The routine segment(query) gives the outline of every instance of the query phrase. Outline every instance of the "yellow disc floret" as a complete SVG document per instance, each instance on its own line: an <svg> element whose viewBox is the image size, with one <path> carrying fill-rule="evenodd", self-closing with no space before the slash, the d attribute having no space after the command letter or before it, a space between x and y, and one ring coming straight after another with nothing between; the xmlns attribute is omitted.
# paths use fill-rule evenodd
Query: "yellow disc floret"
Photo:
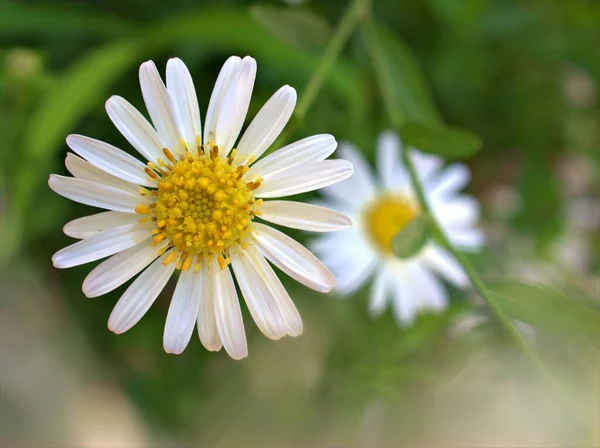
<svg viewBox="0 0 600 448"><path fill-rule="evenodd" d="M392 249L392 241L395 235L417 216L418 212L417 206L410 201L400 196L387 195L379 198L372 204L367 209L364 215L365 224L372 243L380 250L384 253L391 253Z"/></svg>
<svg viewBox="0 0 600 448"><path fill-rule="evenodd" d="M244 245L244 241L250 230L249 225L254 216L255 208L261 201L255 200L252 191L259 186L261 179L250 182L243 178L248 166L233 164L235 153L228 158L219 157L215 146L207 153L193 154L187 151L176 159L168 149L163 150L170 164L161 164L161 168L152 170L160 174L156 181L158 189L152 193L156 196L155 203L148 206L139 206L136 210L139 214L153 213L157 228L153 231L155 243L168 242L167 247L175 248L171 261L178 258L178 267L185 270L193 263L196 267L206 257L216 256L222 268L228 260L228 250L235 246Z"/></svg>

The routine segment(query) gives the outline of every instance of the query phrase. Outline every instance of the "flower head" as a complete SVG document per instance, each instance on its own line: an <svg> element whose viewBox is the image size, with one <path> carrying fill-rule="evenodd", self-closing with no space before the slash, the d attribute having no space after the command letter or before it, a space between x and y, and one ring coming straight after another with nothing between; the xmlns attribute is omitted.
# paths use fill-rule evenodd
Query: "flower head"
<svg viewBox="0 0 600 448"><path fill-rule="evenodd" d="M400 160L401 142L395 133L387 131L380 135L377 150L377 170L380 178L376 182L367 163L355 148L346 144L340 150L342 156L352 162L357 172L351 179L323 189L326 199L322 205L339 210L352 218L354 225L351 229L319 238L313 245L314 250L337 277L336 290L349 295L374 275L370 298L370 310L375 316L383 312L388 300L392 299L393 310L400 324L410 324L420 310L441 310L447 306L447 294L438 279L438 275L458 287L468 286L468 279L457 261L433 240L428 241L416 255L407 259L397 258L392 252L392 239L400 231L421 212L417 197L411 186L408 173ZM452 243L464 250L476 249L482 245L484 237L476 225L479 214L479 205L473 198L459 192L469 182L470 174L466 166L459 164L442 167L442 159L412 150L410 156L415 166L434 216Z"/></svg>
<svg viewBox="0 0 600 448"><path fill-rule="evenodd" d="M315 135L291 144L258 161L287 124L296 103L296 91L287 85L281 88L263 106L238 142L248 108L256 73L255 59L234 57L227 59L214 86L202 134L200 111L191 75L181 59L168 60L165 86L154 63L149 61L140 66L140 85L152 125L127 100L113 95L106 103L108 116L131 145L148 161L144 163L112 145L80 135L67 136L67 144L78 156L68 153L65 166L74 177L50 176L49 185L55 192L77 202L109 210L72 221L64 226L65 234L82 240L57 252L53 257L55 267L66 268L109 257L90 272L82 286L88 298L108 293L143 271L129 286L112 311L108 325L116 333L126 332L142 318L176 270L180 273L167 316L163 342L166 352L181 353L186 347L197 324L200 340L209 351L224 349L235 360L247 356L246 335L231 269L259 330L272 339L302 334L301 317L268 261L298 281L318 291L328 292L336 282L334 276L311 252L283 233L256 221L256 217L292 228L324 232L349 228L350 220L341 213L301 202L262 199L288 196L313 190L342 181L353 173L353 166L346 160L325 160L338 145L331 135Z"/></svg>

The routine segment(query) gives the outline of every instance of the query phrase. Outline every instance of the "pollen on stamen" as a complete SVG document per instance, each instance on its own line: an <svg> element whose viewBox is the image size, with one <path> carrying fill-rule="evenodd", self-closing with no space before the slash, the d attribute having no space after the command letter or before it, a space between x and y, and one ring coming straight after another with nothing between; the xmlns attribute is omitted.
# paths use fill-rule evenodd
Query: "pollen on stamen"
<svg viewBox="0 0 600 448"><path fill-rule="evenodd" d="M187 149L187 145L185 140L182 138L180 138L179 143L182 150L182 152L184 152L185 153Z"/></svg>
<svg viewBox="0 0 600 448"><path fill-rule="evenodd" d="M195 259L198 264L202 258L221 257L226 266L229 248L240 246L250 231L249 223L253 219L256 202L251 191L260 185L261 178L249 183L242 177L249 168L235 164L235 149L228 158L219 156L219 148L211 142L206 147L206 151L198 155L187 151L184 157L169 166L169 172L158 181L155 206L156 224L155 241L168 240L171 247L181 255L181 268L191 266ZM164 151L166 158L171 160L172 153L166 147Z"/></svg>
<svg viewBox="0 0 600 448"><path fill-rule="evenodd" d="M175 258L179 256L178 251L177 253L174 249L173 252L172 250L163 261L162 265L166 266L168 265L175 260Z"/></svg>
<svg viewBox="0 0 600 448"><path fill-rule="evenodd" d="M186 271L191 265L192 261L192 257L188 256L186 256L181 268L182 271Z"/></svg>
<svg viewBox="0 0 600 448"><path fill-rule="evenodd" d="M166 147L162 149L162 150L164 154L171 163L175 164L176 162L176 160L174 156L171 151L167 148Z"/></svg>
<svg viewBox="0 0 600 448"><path fill-rule="evenodd" d="M148 167L145 167L144 170L147 175L153 180L157 180L158 176L155 171L154 171Z"/></svg>

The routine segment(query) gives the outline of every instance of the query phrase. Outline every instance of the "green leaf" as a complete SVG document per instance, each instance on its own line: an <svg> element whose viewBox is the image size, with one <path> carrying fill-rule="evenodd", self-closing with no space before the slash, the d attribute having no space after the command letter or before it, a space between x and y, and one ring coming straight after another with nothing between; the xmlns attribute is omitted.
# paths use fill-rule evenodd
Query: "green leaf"
<svg viewBox="0 0 600 448"><path fill-rule="evenodd" d="M19 245L25 217L31 204L30 199L39 184L31 179L45 179L52 160L69 130L85 112L95 105L100 105L108 95L106 89L135 62L139 49L135 43L120 42L99 48L83 57L65 72L43 99L31 117L24 133L22 166L13 188L12 207L0 233L0 244L3 248L0 254L0 267L7 261Z"/></svg>
<svg viewBox="0 0 600 448"><path fill-rule="evenodd" d="M468 158L478 152L481 148L482 143L478 136L470 132L463 130L446 126L440 126L432 127L414 122L407 122L400 128L402 140L407 144L427 153L440 155L448 159Z"/></svg>
<svg viewBox="0 0 600 448"><path fill-rule="evenodd" d="M113 14L107 14L97 9L91 12L89 7L82 3L79 7L75 2L69 6L53 4L44 4L40 2L36 4L27 4L23 2L4 2L0 7L0 37L11 39L38 37L42 37L46 40L67 39L84 39L90 37L108 37L123 36L135 29L133 25Z"/></svg>
<svg viewBox="0 0 600 448"><path fill-rule="evenodd" d="M399 127L402 139L410 145L424 152L441 155L447 158L462 158L474 155L481 147L481 140L475 135L467 131L444 126L434 104L425 79L416 61L404 43L393 33L382 25L367 24L364 29L366 40L370 50L382 95L388 114L394 125Z"/></svg>
<svg viewBox="0 0 600 448"><path fill-rule="evenodd" d="M392 251L398 258L410 258L419 252L424 245L429 239L431 235L432 220L430 216L424 213L422 213L416 217L402 228L394 237L392 241Z"/></svg>
<svg viewBox="0 0 600 448"><path fill-rule="evenodd" d="M520 281L512 280L493 280L487 282L486 290L494 296L496 302L510 318L519 320L540 328L558 332L576 334L584 334L596 343L600 343L600 315L599 310L591 308L564 295L559 291L548 286Z"/></svg>
<svg viewBox="0 0 600 448"><path fill-rule="evenodd" d="M314 52L318 52L326 46L331 34L331 27L327 21L309 10L258 4L250 7L250 14L256 21L279 38L297 48L308 50Z"/></svg>
<svg viewBox="0 0 600 448"><path fill-rule="evenodd" d="M382 95L392 119L398 124L408 120L433 125L440 123L440 117L434 104L424 76L416 60L408 48L399 37L382 24L372 25L367 24L364 28L364 35L372 57Z"/></svg>

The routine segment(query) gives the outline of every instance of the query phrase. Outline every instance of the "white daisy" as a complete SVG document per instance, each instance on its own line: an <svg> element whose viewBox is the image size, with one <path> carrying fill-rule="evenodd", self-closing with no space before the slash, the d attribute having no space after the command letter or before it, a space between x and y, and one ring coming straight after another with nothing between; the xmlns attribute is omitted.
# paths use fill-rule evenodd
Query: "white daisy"
<svg viewBox="0 0 600 448"><path fill-rule="evenodd" d="M381 134L377 149L377 168L380 180L376 182L366 161L353 146L344 143L340 149L342 156L353 164L356 171L352 178L323 190L327 199L321 203L348 215L355 225L349 230L318 238L312 246L315 252L337 277L336 291L345 294L351 294L375 274L370 295L370 312L374 315L381 314L390 298L398 323L410 324L420 310L442 310L447 306L448 297L437 276L441 277L459 287L467 287L469 282L461 267L452 255L431 239L413 258L399 259L391 253L391 244L394 236L419 213L419 205L408 174L400 159L401 143L396 134L388 131ZM466 165L458 164L442 167L442 159L412 150L411 157L421 180L433 214L452 243L465 251L479 248L484 240L482 232L475 227L480 213L479 205L472 197L459 193L471 177Z"/></svg>
<svg viewBox="0 0 600 448"><path fill-rule="evenodd" d="M92 270L83 283L83 291L89 298L108 293L143 271L120 298L109 318L108 327L117 334L127 331L143 317L176 269L181 271L169 308L163 338L164 349L170 353L180 353L186 348L196 323L200 340L208 350L217 351L223 346L232 359L247 357L247 344L242 316L230 265L253 318L260 330L270 339L300 335L303 327L299 313L267 260L292 277L316 291L329 292L336 281L333 275L309 250L281 232L254 220L256 216L274 223L298 229L326 232L349 228L352 222L338 212L299 202L262 200L308 192L344 180L354 172L351 163L344 160L325 160L338 146L332 135L315 135L291 144L254 163L270 147L290 118L297 99L295 89L284 85L263 106L236 145L248 109L256 72L256 61L250 57L232 57L227 60L218 76L208 107L203 137L197 98L190 73L181 59L168 60L165 86L152 60L141 65L139 74L142 92L153 126L127 100L114 95L105 104L110 119L132 146L149 162L144 163L110 144L79 135L67 136L67 145L79 156L67 154L66 167L74 177L51 175L48 183L55 192L77 202L109 210L69 222L64 228L65 234L82 240L57 252L53 257L54 266L65 269L111 256Z"/></svg>

